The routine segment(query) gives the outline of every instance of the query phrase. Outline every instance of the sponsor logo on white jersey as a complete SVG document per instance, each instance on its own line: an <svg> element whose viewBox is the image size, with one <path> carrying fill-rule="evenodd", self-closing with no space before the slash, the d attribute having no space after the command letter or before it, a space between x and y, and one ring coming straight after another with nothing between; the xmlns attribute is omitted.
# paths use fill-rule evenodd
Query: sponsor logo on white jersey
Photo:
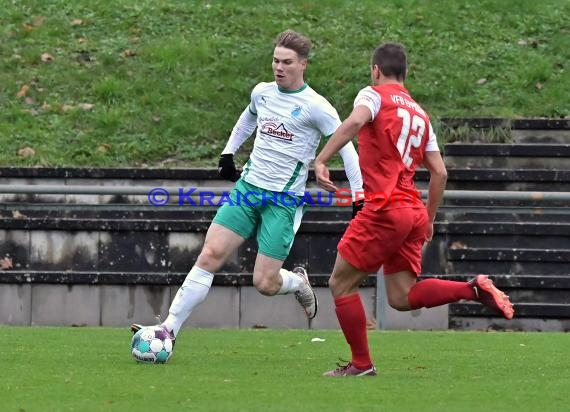
<svg viewBox="0 0 570 412"><path fill-rule="evenodd" d="M273 122L266 122L262 124L260 132L262 134L281 139L289 141L293 141L294 134L288 131L285 127L283 123Z"/></svg>

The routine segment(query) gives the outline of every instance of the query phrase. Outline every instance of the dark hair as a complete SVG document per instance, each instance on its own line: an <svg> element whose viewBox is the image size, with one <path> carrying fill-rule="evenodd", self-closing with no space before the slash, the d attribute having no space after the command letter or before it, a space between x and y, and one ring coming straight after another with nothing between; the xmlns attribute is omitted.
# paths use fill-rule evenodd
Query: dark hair
<svg viewBox="0 0 570 412"><path fill-rule="evenodd" d="M384 76L391 77L395 77L400 81L404 81L406 76L407 68L407 60L405 48L401 44L397 43L388 42L377 47L373 54L372 61L372 65L377 65Z"/></svg>
<svg viewBox="0 0 570 412"><path fill-rule="evenodd" d="M310 40L306 37L292 30L286 30L278 35L275 41L275 47L282 47L290 49L296 52L300 58L307 59L309 55L311 48L311 44Z"/></svg>

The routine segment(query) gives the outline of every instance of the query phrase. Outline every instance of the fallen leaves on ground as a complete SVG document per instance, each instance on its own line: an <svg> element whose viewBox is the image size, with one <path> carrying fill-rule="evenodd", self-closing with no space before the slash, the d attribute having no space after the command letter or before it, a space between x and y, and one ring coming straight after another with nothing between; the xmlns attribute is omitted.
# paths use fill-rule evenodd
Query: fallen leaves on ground
<svg viewBox="0 0 570 412"><path fill-rule="evenodd" d="M35 151L33 148L29 147L25 147L20 149L19 149L17 153L19 157L31 157L35 155Z"/></svg>

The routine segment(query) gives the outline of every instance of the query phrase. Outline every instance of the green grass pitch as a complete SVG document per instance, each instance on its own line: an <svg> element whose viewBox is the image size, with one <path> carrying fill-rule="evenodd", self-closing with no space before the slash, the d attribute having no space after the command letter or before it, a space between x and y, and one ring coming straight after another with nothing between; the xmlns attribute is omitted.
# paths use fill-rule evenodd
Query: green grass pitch
<svg viewBox="0 0 570 412"><path fill-rule="evenodd" d="M181 331L172 360L166 365L138 365L130 356L130 332L125 328L74 328L0 327L0 411L18 412L49 411L321 411L567 411L570 407L570 333L405 332L372 331L368 334L379 375L375 378L329 378L321 376L322 372L335 366L338 357L349 358L349 352L340 331L296 330L221 330L189 329ZM325 342L310 342L314 337L323 338Z"/></svg>

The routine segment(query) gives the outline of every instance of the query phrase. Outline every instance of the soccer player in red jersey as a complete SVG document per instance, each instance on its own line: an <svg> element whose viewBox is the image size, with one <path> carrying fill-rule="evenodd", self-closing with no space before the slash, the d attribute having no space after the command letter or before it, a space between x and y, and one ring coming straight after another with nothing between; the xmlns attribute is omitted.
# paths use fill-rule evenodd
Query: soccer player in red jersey
<svg viewBox="0 0 570 412"><path fill-rule="evenodd" d="M360 164L366 196L364 207L351 222L338 245L338 253L329 283L334 299L336 313L340 326L351 349L352 358L349 363L324 374L328 376L376 376L376 370L370 356L367 338L366 319L358 288L363 279L371 273L376 273L383 265L388 302L395 309L404 311L447 304L463 299L481 302L510 320L515 312L508 297L496 287L486 275L479 275L469 282L460 282L428 278L417 283L417 277L421 271L422 246L433 237L433 223L445 189L447 174L428 115L413 99L404 85L407 69L407 56L402 44L386 43L377 47L372 56L371 67L372 85L361 90L355 99L353 111L337 130L315 160L315 171L318 185L329 191L338 190L330 179L326 162L354 136L358 134ZM422 164L430 173L427 204L423 203L413 182L415 171Z"/></svg>

